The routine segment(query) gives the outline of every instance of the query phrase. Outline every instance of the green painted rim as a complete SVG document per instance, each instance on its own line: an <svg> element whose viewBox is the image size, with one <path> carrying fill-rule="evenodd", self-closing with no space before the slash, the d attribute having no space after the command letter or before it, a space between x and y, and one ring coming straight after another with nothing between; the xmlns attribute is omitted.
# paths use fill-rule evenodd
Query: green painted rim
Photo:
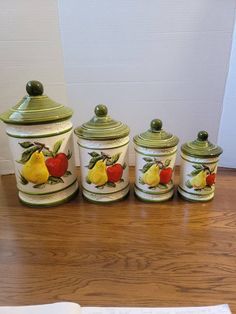
<svg viewBox="0 0 236 314"><path fill-rule="evenodd" d="M180 191L178 189L177 191L178 195L183 199L193 203L199 203L199 202L203 203L212 201L213 197L214 199L214 194L212 198L205 200L200 200L202 199L196 200L192 199L185 197L187 196L182 195Z"/></svg>
<svg viewBox="0 0 236 314"><path fill-rule="evenodd" d="M173 193L169 198L162 200L149 200L141 197L135 193L135 192L134 190L134 194L136 198L144 202L151 203L160 203L165 202L171 200L174 196L174 191Z"/></svg>
<svg viewBox="0 0 236 314"><path fill-rule="evenodd" d="M209 193L201 194L190 192L187 191L178 185L178 188L186 193L190 194L191 195L200 196L204 196L202 197L207 196L215 193L213 192L215 191L213 191Z"/></svg>
<svg viewBox="0 0 236 314"><path fill-rule="evenodd" d="M82 185L82 189L86 191L87 192L97 195L110 195L116 193L121 192L126 189L130 186L130 183L129 183L126 185L127 186L119 190L111 192L103 193L99 193L90 191L87 189Z"/></svg>
<svg viewBox="0 0 236 314"><path fill-rule="evenodd" d="M19 194L18 197L19 199L21 203L22 203L32 208L44 208L53 207L67 202L71 200L77 195L79 191L79 187L77 187L77 189L69 196L59 201L51 203L45 204L35 204L29 203L23 200L19 197Z"/></svg>
<svg viewBox="0 0 236 314"><path fill-rule="evenodd" d="M117 146L113 147L107 147L99 148L89 147L82 145L78 142L77 143L80 147L88 149L99 150L106 150L115 149L126 146L129 144L129 140L127 143Z"/></svg>
<svg viewBox="0 0 236 314"><path fill-rule="evenodd" d="M63 134L70 132L73 128L74 127L70 127L69 129L59 132L55 133L51 133L42 135L32 136L34 135L20 136L21 135L17 136L13 135L7 132L5 133L9 136L15 138L41 138L52 137Z"/></svg>
<svg viewBox="0 0 236 314"><path fill-rule="evenodd" d="M96 106L94 112L95 110L95 116L89 121L80 126L74 130L75 134L80 138L90 140L106 140L122 138L128 136L130 131L129 127L121 122L113 120L109 115L107 115L108 111L106 105L101 105Z"/></svg>
<svg viewBox="0 0 236 314"><path fill-rule="evenodd" d="M161 154L149 154L141 152L135 148L134 149L135 151L140 154L145 156L158 157L171 156L177 153L177 148L173 153Z"/></svg>
<svg viewBox="0 0 236 314"><path fill-rule="evenodd" d="M145 132L135 136L133 139L134 143L138 146L144 147L147 148L157 148L155 149L162 148L170 148L178 145L179 139L175 136L170 133L168 133L162 129L162 121L158 119L155 119L151 121L150 125L150 129Z"/></svg>
<svg viewBox="0 0 236 314"><path fill-rule="evenodd" d="M24 191L17 187L19 191L25 194L30 195L48 195L63 191L64 190L65 190L72 186L77 180L76 178L72 183L65 187L61 189L54 191L43 193L29 193Z"/></svg>
<svg viewBox="0 0 236 314"><path fill-rule="evenodd" d="M101 201L96 201L91 199L84 195L83 190L82 193L83 197L88 201L95 204L103 204L103 205L117 202L123 200L128 197L129 193L130 195L130 190L128 190L128 192L120 198L116 199L117 200Z"/></svg>
<svg viewBox="0 0 236 314"><path fill-rule="evenodd" d="M186 161L190 163L199 164L204 164L202 163L207 164L215 164L219 161L218 160L216 161L210 162L212 161L205 161L207 162L200 161L202 162L198 161L200 162L195 161L191 161L187 159L181 155L181 158Z"/></svg>
<svg viewBox="0 0 236 314"><path fill-rule="evenodd" d="M173 184L172 188L169 189L162 192L153 192L149 191L151 192L142 189L140 188L135 184L134 183L134 187L138 190L146 194L153 195L162 195L168 193L174 189L174 185Z"/></svg>

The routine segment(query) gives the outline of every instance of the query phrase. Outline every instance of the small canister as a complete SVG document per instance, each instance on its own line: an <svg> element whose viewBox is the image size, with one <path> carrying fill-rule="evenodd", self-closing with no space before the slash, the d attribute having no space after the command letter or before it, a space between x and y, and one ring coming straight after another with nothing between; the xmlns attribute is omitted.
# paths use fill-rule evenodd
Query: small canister
<svg viewBox="0 0 236 314"><path fill-rule="evenodd" d="M197 140L183 144L181 148L181 155L180 178L178 189L178 191L182 197L188 200L193 201L207 201L211 200L214 196L215 187L215 183L217 168L217 164L219 160L219 157L223 151L219 146L213 144L208 141L208 133L205 131L200 131L197 136Z"/></svg>
<svg viewBox="0 0 236 314"><path fill-rule="evenodd" d="M27 83L26 88L28 95L24 97L11 109L0 116L1 120L6 123L6 132L9 137L9 142L14 161L16 179L19 192L19 197L22 202L30 206L50 206L59 204L68 200L74 196L78 189L78 185L74 159L73 142L72 138L73 134L73 127L70 119L73 113L71 109L55 102L46 95L43 94L43 85L38 81L31 81Z"/></svg>
<svg viewBox="0 0 236 314"><path fill-rule="evenodd" d="M147 201L158 202L168 200L173 196L174 192L173 174L177 150L177 145L179 141L177 137L167 132L162 129L162 121L158 119L151 120L151 122L149 130L134 137L134 141L136 154L135 171L135 185L134 189L136 196L142 200Z"/></svg>
<svg viewBox="0 0 236 314"><path fill-rule="evenodd" d="M75 129L75 134L77 135L79 148L81 173L82 191L86 199L96 202L111 202L121 199L127 195L129 191L129 177L128 156L129 130L128 126L120 122L113 120L107 113L107 106L99 104L95 108L95 115L90 121Z"/></svg>

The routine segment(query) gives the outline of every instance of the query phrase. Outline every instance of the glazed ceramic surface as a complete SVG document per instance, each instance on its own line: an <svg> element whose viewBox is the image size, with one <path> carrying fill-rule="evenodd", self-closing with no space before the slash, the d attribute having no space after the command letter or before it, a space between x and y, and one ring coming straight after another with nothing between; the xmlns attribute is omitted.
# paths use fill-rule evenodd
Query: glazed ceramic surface
<svg viewBox="0 0 236 314"><path fill-rule="evenodd" d="M221 148L212 144L208 140L208 135L206 131L202 131L198 133L198 137L195 141L182 145L181 150L180 180L179 182L178 191L182 197L188 200L193 201L210 201L214 196L217 169L217 165L219 160L219 156L222 152Z"/></svg>
<svg viewBox="0 0 236 314"><path fill-rule="evenodd" d="M174 185L173 181L174 171L177 149L178 138L162 130L162 121L156 119L151 122L151 128L146 132L134 137L136 157L135 170L135 185L134 190L136 195L142 200L146 201L159 202L167 200L173 196L174 190Z"/></svg>

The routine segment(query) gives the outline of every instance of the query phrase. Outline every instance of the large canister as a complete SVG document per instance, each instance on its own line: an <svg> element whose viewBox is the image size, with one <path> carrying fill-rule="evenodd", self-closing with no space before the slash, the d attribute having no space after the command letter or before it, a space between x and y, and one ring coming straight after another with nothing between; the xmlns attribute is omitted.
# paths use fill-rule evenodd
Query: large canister
<svg viewBox="0 0 236 314"><path fill-rule="evenodd" d="M161 202L170 199L174 193L174 187L173 176L177 150L178 138L162 129L162 121L158 119L155 119L151 121L149 130L134 137L135 150L136 154L135 171L135 183L134 190L137 197L144 201Z"/></svg>
<svg viewBox="0 0 236 314"><path fill-rule="evenodd" d="M68 200L74 196L78 189L78 185L74 159L73 140L73 127L70 119L72 115L72 110L54 101L47 96L43 94L43 85L38 81L31 81L27 83L26 88L28 95L24 96L14 107L0 116L1 120L6 123L6 132L9 138L9 143L13 158L19 198L24 203L30 206L50 206L59 204Z"/></svg>
<svg viewBox="0 0 236 314"><path fill-rule="evenodd" d="M182 197L188 200L193 201L206 201L211 200L214 196L216 176L217 169L217 165L219 158L223 151L220 147L208 141L208 133L205 131L200 131L197 136L196 140L186 143L181 146L181 155L180 178L178 189L178 191Z"/></svg>
<svg viewBox="0 0 236 314"><path fill-rule="evenodd" d="M129 191L129 169L128 156L129 130L128 126L120 122L113 120L107 113L107 107L104 105L97 105L95 108L95 115L90 121L75 129L75 133L78 138L80 160L81 174L82 192L86 199L96 202L111 202L121 199L127 195Z"/></svg>

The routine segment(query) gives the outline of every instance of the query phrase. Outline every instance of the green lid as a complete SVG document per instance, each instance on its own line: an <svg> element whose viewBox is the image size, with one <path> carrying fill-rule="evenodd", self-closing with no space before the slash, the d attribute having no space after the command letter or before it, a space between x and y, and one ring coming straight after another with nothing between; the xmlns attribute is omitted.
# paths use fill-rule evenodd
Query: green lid
<svg viewBox="0 0 236 314"><path fill-rule="evenodd" d="M28 95L24 96L15 106L6 112L1 115L0 114L0 118L3 122L11 124L19 124L23 125L44 123L53 122L70 118L74 112L71 109L60 104L55 102L46 95L43 95L43 86L41 82L37 81L29 81L26 86L26 90L28 93Z"/></svg>
<svg viewBox="0 0 236 314"><path fill-rule="evenodd" d="M136 145L141 146L147 148L169 148L173 147L177 145L179 141L178 137L175 136L169 133L168 133L162 129L162 121L158 119L155 119L151 121L150 125L150 129L145 132L135 136L133 140Z"/></svg>
<svg viewBox="0 0 236 314"><path fill-rule="evenodd" d="M95 111L95 116L91 120L75 129L75 134L80 138L91 140L106 140L122 138L128 136L130 131L128 126L120 122L113 120L108 114L107 116L108 111L105 105L100 104L95 107L94 113Z"/></svg>
<svg viewBox="0 0 236 314"><path fill-rule="evenodd" d="M223 151L221 147L215 145L208 141L208 133L205 131L200 131L199 133L198 131L197 139L191 142L186 143L181 146L181 149L184 154L189 155L195 157L207 157L205 158L212 157L216 157L220 155Z"/></svg>

